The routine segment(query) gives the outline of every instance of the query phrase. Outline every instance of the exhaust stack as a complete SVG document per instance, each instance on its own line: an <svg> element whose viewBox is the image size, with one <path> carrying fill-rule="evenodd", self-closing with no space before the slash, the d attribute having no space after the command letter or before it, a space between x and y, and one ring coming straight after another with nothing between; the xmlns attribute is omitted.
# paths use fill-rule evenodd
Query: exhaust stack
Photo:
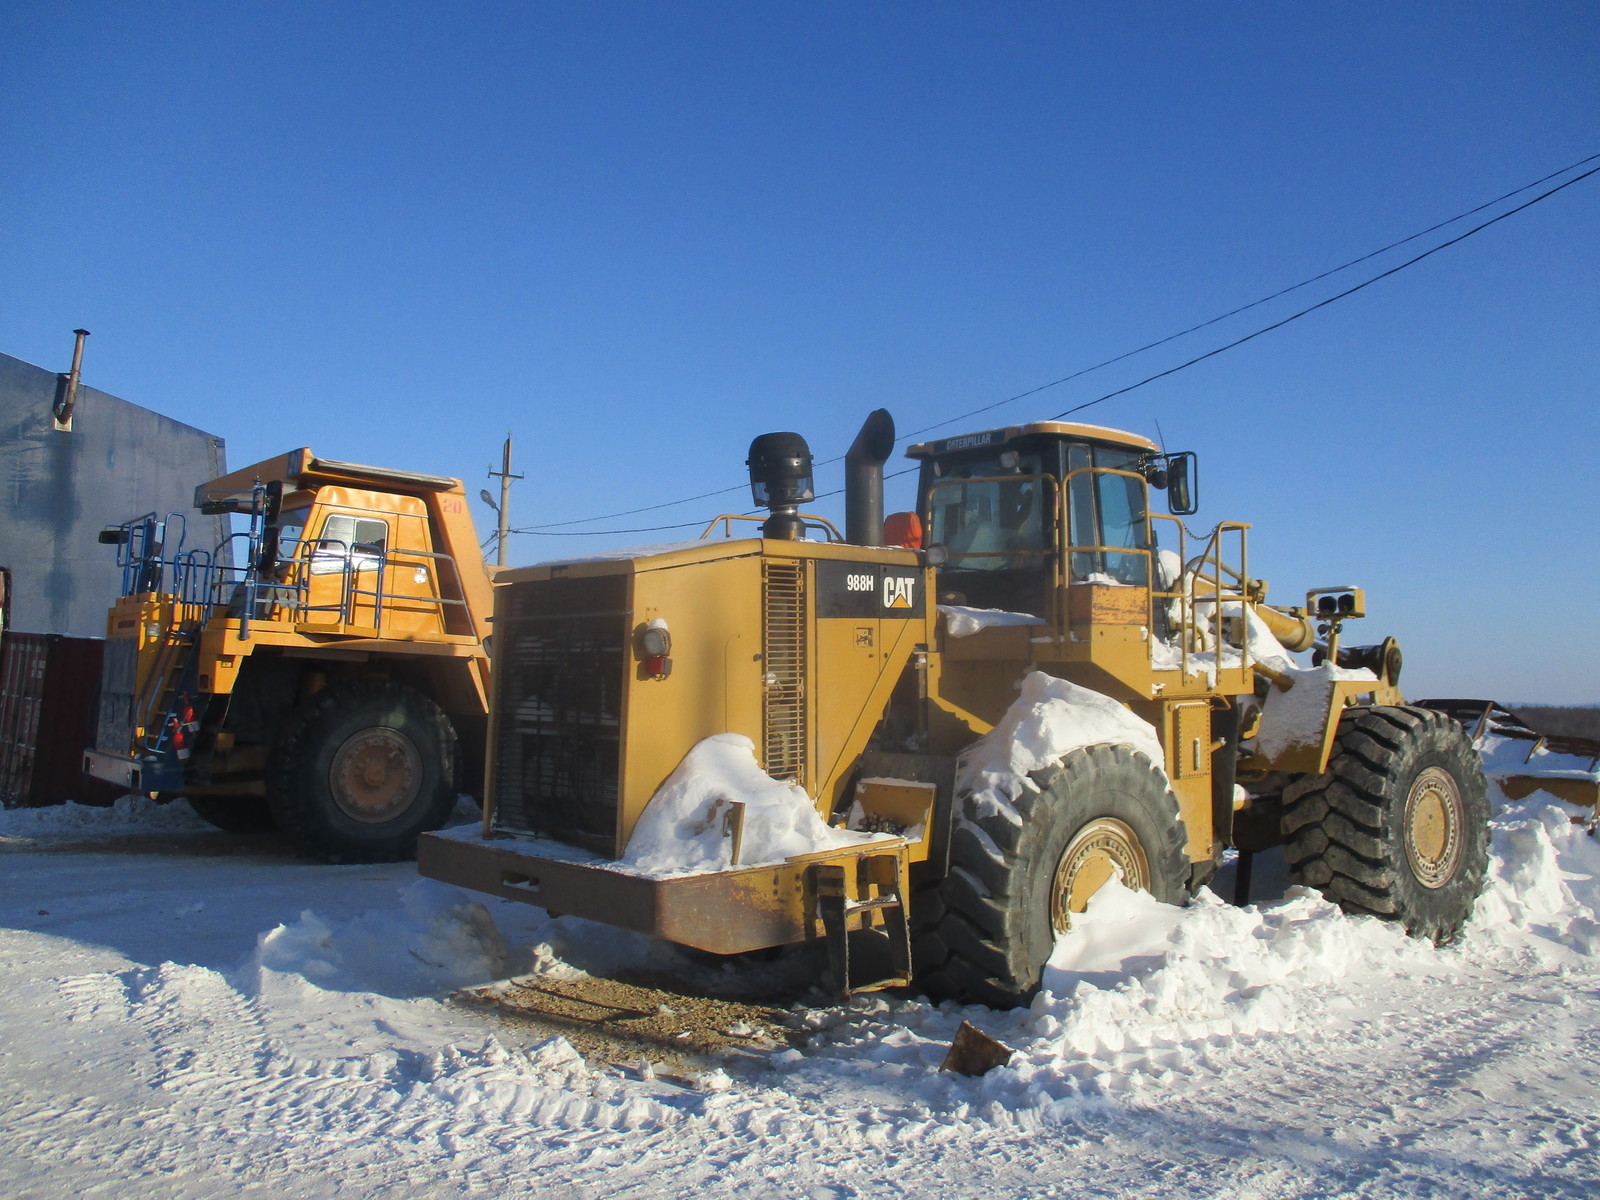
<svg viewBox="0 0 1600 1200"><path fill-rule="evenodd" d="M893 418L887 410L879 408L871 413L846 454L846 542L875 547L883 542L884 509L882 466L893 450L896 438Z"/></svg>
<svg viewBox="0 0 1600 1200"><path fill-rule="evenodd" d="M72 414L75 406L85 339L90 332L81 328L74 331L76 339L70 374L57 375L57 393L53 408L53 430L60 432L72 432Z"/></svg>

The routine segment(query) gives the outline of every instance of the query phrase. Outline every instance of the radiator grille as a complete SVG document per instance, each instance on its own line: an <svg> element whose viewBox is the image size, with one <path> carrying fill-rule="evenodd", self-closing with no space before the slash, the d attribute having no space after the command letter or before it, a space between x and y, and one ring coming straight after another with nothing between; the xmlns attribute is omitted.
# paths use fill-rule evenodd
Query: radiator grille
<svg viewBox="0 0 1600 1200"><path fill-rule="evenodd" d="M494 629L499 707L496 717L495 828L513 832L547 835L609 855L615 853L621 747L621 716L627 659L627 576L539 580L505 585Z"/></svg>
<svg viewBox="0 0 1600 1200"><path fill-rule="evenodd" d="M805 563L791 560L763 560L763 661L765 673L764 708L764 767L770 776L805 786L807 731L805 681L807 672Z"/></svg>

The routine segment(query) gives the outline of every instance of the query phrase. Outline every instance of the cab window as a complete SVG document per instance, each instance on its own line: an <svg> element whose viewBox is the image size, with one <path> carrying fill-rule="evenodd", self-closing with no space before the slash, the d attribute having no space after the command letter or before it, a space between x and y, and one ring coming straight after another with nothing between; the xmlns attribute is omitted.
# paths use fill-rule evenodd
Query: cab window
<svg viewBox="0 0 1600 1200"><path fill-rule="evenodd" d="M299 550L299 545L303 537L309 511L307 507L282 510L278 523L279 541L279 560L288 560L294 558Z"/></svg>
<svg viewBox="0 0 1600 1200"><path fill-rule="evenodd" d="M940 464L930 492L930 544L945 546L949 556L949 569L959 571L1038 570L1044 565L1046 546L1046 508L1051 502L1038 455L1009 453L998 456L981 456Z"/></svg>
<svg viewBox="0 0 1600 1200"><path fill-rule="evenodd" d="M382 563L386 551L388 528L386 521L343 514L330 514L324 523L322 535L312 556L312 574L339 573L350 567L358 571L375 569Z"/></svg>
<svg viewBox="0 0 1600 1200"><path fill-rule="evenodd" d="M1127 475L1099 474L1086 471L1073 477L1069 485L1070 530L1073 547L1097 547L1093 550L1074 550L1069 557L1072 581L1100 581L1136 586L1149 586L1149 553L1152 549L1144 480ZM1091 467L1101 471L1136 471L1140 456L1139 451L1114 447L1073 445L1068 448L1068 471L1076 471Z"/></svg>

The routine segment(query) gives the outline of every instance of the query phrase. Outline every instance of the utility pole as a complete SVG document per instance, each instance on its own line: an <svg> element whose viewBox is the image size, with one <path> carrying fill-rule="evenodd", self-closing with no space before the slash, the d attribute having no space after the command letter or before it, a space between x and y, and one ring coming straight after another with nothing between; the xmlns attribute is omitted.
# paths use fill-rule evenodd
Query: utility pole
<svg viewBox="0 0 1600 1200"><path fill-rule="evenodd" d="M499 477L500 481L500 498L498 506L491 503L491 507L495 507L498 514L498 527L497 566L505 567L509 526L508 507L510 486L513 479L523 479L523 475L511 473L512 436L509 430L503 448L503 459L501 471L497 472L491 468L488 473L491 478Z"/></svg>

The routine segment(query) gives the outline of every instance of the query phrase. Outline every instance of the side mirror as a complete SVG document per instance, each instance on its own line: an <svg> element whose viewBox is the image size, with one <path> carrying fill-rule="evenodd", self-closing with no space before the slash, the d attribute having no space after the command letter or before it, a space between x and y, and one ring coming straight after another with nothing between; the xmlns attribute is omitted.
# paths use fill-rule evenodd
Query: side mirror
<svg viewBox="0 0 1600 1200"><path fill-rule="evenodd" d="M1166 488L1168 496L1168 507L1171 514L1182 516L1191 515L1197 511L1197 471L1194 452L1183 452L1168 456Z"/></svg>
<svg viewBox="0 0 1600 1200"><path fill-rule="evenodd" d="M98 534L99 544L116 545L128 544L129 539L129 531L126 527L107 527Z"/></svg>

